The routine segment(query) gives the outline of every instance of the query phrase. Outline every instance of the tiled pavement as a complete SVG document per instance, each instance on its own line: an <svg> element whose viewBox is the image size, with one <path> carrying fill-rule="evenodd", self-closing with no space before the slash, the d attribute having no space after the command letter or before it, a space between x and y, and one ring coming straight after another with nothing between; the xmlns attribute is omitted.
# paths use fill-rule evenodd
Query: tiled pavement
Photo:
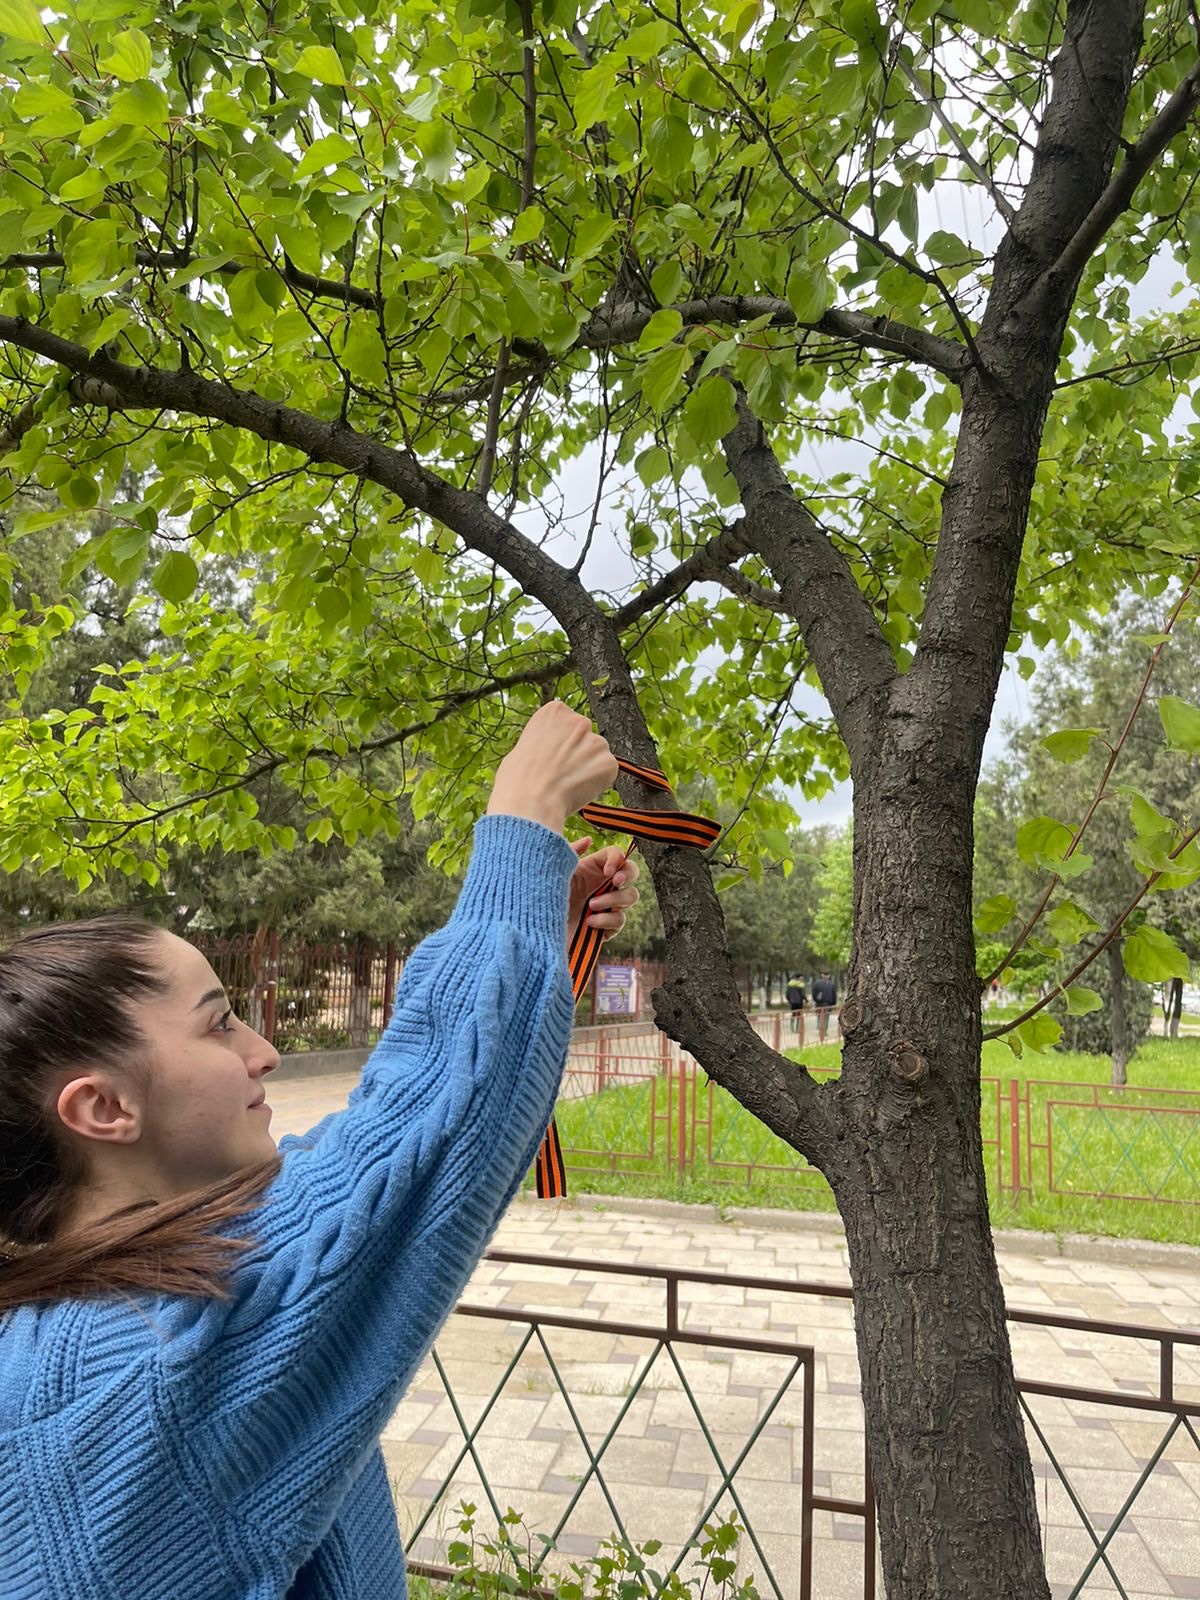
<svg viewBox="0 0 1200 1600"><path fill-rule="evenodd" d="M656 1216L621 1207L579 1209L518 1200L501 1226L496 1246L539 1256L620 1263L634 1273L613 1278L587 1268L483 1263L464 1302L615 1322L659 1321L663 1305L662 1284L636 1276L636 1267L659 1266L832 1284L848 1282L842 1236L822 1229L720 1223L702 1208ZM615 1526L614 1508L631 1538L684 1539L721 1485L679 1373L661 1353L640 1388L634 1381L655 1346L617 1332L546 1329L546 1344L594 1452L624 1406L624 1416L601 1461L611 1506L593 1481L584 1488L557 1545L566 1557L589 1553ZM814 1347L814 1484L817 1495L852 1501L862 1498L862 1421L848 1303L773 1290L683 1283L679 1291L683 1326ZM455 1400L449 1401L433 1362L426 1363L384 1433L403 1531L411 1536L464 1447L454 1404L472 1427L519 1346L518 1324L452 1316L436 1346ZM478 1457L502 1511L512 1504L535 1530L551 1531L579 1488L588 1461L544 1351L527 1347L478 1433ZM1058 1255L1050 1241L1000 1253L1009 1307L1158 1327L1200 1328L1200 1252L1166 1266ZM1175 1436L1107 1552L1129 1600L1200 1600L1200 1446L1184 1431ZM1109 1527L1165 1433L1165 1420L1150 1412L1033 1396L1031 1411L1098 1534ZM798 1594L803 1377L797 1375L735 1473L735 1482L750 1524L787 1600ZM680 1365L725 1464L733 1463L791 1367L790 1358L697 1345L682 1347ZM1132 1394L1155 1392L1158 1347L1094 1334L1013 1326L1018 1376ZM1080 1590L1073 1586L1096 1548L1038 1439L1031 1437L1049 1571L1056 1596L1112 1596L1122 1591L1101 1562ZM842 1512L814 1513L813 1600L859 1600L863 1593L863 1522ZM354 1080L350 1077L275 1083L273 1132L301 1131L342 1103ZM455 1505L465 1494L485 1508L478 1468L467 1458L410 1551L436 1560ZM1200 1400L1199 1349L1177 1359L1176 1394ZM746 1552L765 1596L771 1592L755 1551Z"/></svg>

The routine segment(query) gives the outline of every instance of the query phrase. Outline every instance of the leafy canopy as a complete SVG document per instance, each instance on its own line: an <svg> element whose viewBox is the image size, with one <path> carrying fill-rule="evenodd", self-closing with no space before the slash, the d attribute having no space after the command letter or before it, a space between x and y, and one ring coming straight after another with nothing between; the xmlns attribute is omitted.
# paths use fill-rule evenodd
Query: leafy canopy
<svg viewBox="0 0 1200 1600"><path fill-rule="evenodd" d="M310 461L299 432L281 445L272 407L351 427L448 485L472 489L631 616L623 637L666 770L681 780L701 769L741 821L725 845L735 859L784 834L790 814L770 784L817 795L847 764L829 721L795 709L809 669L795 623L771 603L761 564L748 559L639 611L638 596L737 517L737 492L720 450L740 385L876 610L897 660L907 660L921 615L959 409L948 355L968 341L990 279L995 212L1018 187L1024 125L1043 101L1060 22L1049 4L918 0L901 11L819 0L796 19L757 3L656 5L343 0L230 8L208 0L86 0L50 7L0 0L0 315L178 381L176 404L115 405L101 378L79 379L20 342L7 342L0 376L6 536L0 558L9 714L0 729L1 866L62 867L80 883L107 866L153 878L172 841L258 852L295 841L256 799L266 778L302 797L314 840L395 831L395 789L363 755L397 746L415 814L442 818L444 859L460 855L486 763L545 691L578 696L560 632L503 571L368 476ZM1061 641L1125 586L1156 593L1195 538L1200 438L1186 411L1200 346L1197 311L1159 294L1151 317L1132 313L1131 284L1199 272L1194 147L1182 145L1152 171L1083 278L1047 433L1009 646ZM103 573L153 615L168 643L145 658L111 662L88 706L29 712L22 699L39 667L83 616L71 586L83 571ZM1133 140L1177 81L1193 44L1184 7L1159 5L1126 117ZM25 595L22 552L68 517L79 532L56 585ZM188 405L192 376L258 397L239 426ZM810 481L805 467L836 438L854 441L834 469ZM217 568L240 573L236 601L213 590Z"/></svg>

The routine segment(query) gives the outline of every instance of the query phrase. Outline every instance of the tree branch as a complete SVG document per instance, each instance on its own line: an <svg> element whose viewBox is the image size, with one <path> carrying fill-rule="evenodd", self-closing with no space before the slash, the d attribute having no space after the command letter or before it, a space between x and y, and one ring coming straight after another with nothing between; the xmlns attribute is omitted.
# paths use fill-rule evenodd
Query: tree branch
<svg viewBox="0 0 1200 1600"><path fill-rule="evenodd" d="M854 765L865 758L874 740L878 694L898 677L890 649L845 560L808 511L787 478L742 390L737 390L738 423L723 442L728 468L737 483L746 514L743 521L745 542L764 559L778 586L785 606L800 628Z"/></svg>
<svg viewBox="0 0 1200 1600"><path fill-rule="evenodd" d="M1199 58L1189 69L1167 102L1152 120L1081 222L1046 275L1048 283L1075 283L1111 226L1129 205L1137 186L1172 141L1186 126L1200 104L1200 62Z"/></svg>
<svg viewBox="0 0 1200 1600"><path fill-rule="evenodd" d="M813 323L800 323L787 300L775 296L757 295L716 295L702 299L680 302L668 308L679 313L685 327L714 323L735 325L769 316L773 327L801 327L817 333L900 356L934 368L957 382L970 363L969 354L960 342L881 316L871 316L850 310L831 309ZM575 347L592 348L635 340L654 314L655 310L619 304L597 311L581 331Z"/></svg>
<svg viewBox="0 0 1200 1600"><path fill-rule="evenodd" d="M409 454L360 435L350 428L185 371L125 366L102 352L90 356L86 349L22 318L0 315L0 340L38 354L83 377L95 391L127 408L147 407L212 418L370 479L455 532L468 546L494 561L552 613L564 630L599 727L612 746L637 763L655 768L659 763L612 617L606 617L578 579L493 511L475 494L447 484ZM700 1059L711 1076L823 1171L837 1159L831 1103L805 1069L774 1053L758 1038L742 1012L708 862L699 852L649 844L645 846L662 909L672 974L656 998L660 1023ZM665 796L622 773L618 786L626 803L652 809L671 805Z"/></svg>
<svg viewBox="0 0 1200 1600"><path fill-rule="evenodd" d="M1119 936L1126 921L1155 883L1165 874L1162 869L1150 874L1128 904L1118 915L1103 937L1056 987L1016 1017L996 1028L984 1033L984 1041L1004 1036L1035 1016L1074 983L1099 955ZM1170 859L1176 859L1200 834L1200 826L1190 830L1169 854Z"/></svg>
<svg viewBox="0 0 1200 1600"><path fill-rule="evenodd" d="M735 325L770 315L773 327L797 327L909 359L934 368L957 382L971 357L960 342L883 316L873 316L846 309L832 309L814 323L799 323L788 301L777 296L757 296L716 296L678 303L665 309L678 311L686 328L711 323ZM595 312L570 349L598 349L636 340L655 310L619 305ZM285 283L321 298L353 304L378 313L383 303L375 292L340 280L324 279L300 272L288 263L279 274ZM510 349L529 365L509 368L505 381L512 383L547 370L555 358L536 340L514 339ZM20 267L34 271L64 266L62 252L12 255L0 262L0 269ZM455 404L490 395L492 377L429 397ZM154 267L185 267L193 259L187 251L167 255L138 251L137 264ZM244 268L236 263L222 263L212 270L224 276L236 276Z"/></svg>
<svg viewBox="0 0 1200 1600"><path fill-rule="evenodd" d="M283 270L270 263L285 283L319 298L340 301L378 312L382 303L375 292L340 279L327 279L301 271L285 258ZM61 251L15 253L0 260L0 272L15 269L39 271L64 267L65 259ZM197 258L191 250L159 251L144 249L135 252L135 264L158 271L186 268ZM213 264L212 272L225 277L233 277L245 269L245 265L232 260Z"/></svg>
<svg viewBox="0 0 1200 1600"><path fill-rule="evenodd" d="M1108 782L1146 699L1150 683L1162 653L1200 578L1200 563L1192 571L1182 593L1173 607L1163 627L1164 636L1153 649L1141 683L1120 735L1112 746L1091 802L1068 847L1063 853L1064 860L1074 855L1105 796ZM1003 958L996 967L982 982L985 990L1008 966L1023 946L1039 920L1061 878L1055 874Z"/></svg>
<svg viewBox="0 0 1200 1600"><path fill-rule="evenodd" d="M1012 226L1016 216L1016 210L996 185L992 178L973 156L953 122L946 114L941 103L932 92L926 93L918 75L900 50L896 56L898 66L918 97L928 106L951 141L964 164L988 192L997 210L1008 225Z"/></svg>

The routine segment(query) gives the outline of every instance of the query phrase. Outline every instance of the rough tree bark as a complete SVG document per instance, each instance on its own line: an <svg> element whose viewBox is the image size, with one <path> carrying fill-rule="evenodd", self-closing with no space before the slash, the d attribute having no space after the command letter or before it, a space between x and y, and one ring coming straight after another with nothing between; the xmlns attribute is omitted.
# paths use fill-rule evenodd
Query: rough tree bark
<svg viewBox="0 0 1200 1600"><path fill-rule="evenodd" d="M846 1002L842 1077L824 1086L759 1041L744 1016L708 866L695 852L646 847L664 921L671 975L655 998L659 1025L687 1046L713 1078L828 1176L845 1222L855 1289L856 1328L889 1600L1048 1600L1030 1462L1022 1428L988 1214L979 1120L980 1000L971 926L972 808L982 751L1003 660L1034 473L1066 321L1083 267L1143 175L1194 112L1200 88L1196 66L1112 175L1145 9L1133 0L1072 0L1022 204L997 254L986 314L961 344L869 317L838 322L841 335L932 363L962 386L962 419L919 645L910 670L901 674L845 563L796 495L760 424L744 403L724 448L746 512L742 522L653 588L664 596L753 550L771 570L783 608L797 620L851 756L855 803L855 939ZM446 483L407 452L197 373L125 366L22 319L0 316L0 338L72 371L90 403L169 410L216 418L373 480L452 530L548 608L562 626L600 728L622 755L647 766L659 763L621 646L620 617L605 614L575 576L472 494ZM625 802L654 808L663 798L627 777L619 785Z"/></svg>

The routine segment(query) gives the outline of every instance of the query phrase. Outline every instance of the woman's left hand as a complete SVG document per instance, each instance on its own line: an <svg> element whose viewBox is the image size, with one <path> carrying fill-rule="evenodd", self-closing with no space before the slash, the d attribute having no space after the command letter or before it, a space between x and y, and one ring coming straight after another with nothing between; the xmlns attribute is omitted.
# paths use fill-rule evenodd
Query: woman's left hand
<svg viewBox="0 0 1200 1600"><path fill-rule="evenodd" d="M625 925L625 911L641 898L635 885L640 873L639 864L626 856L620 847L610 846L590 854L585 854L591 842L590 838L573 841L571 847L581 858L570 883L566 937L568 947L584 908L590 898L607 878L616 874L614 886L600 898L588 918L589 925L602 930L606 939Z"/></svg>

